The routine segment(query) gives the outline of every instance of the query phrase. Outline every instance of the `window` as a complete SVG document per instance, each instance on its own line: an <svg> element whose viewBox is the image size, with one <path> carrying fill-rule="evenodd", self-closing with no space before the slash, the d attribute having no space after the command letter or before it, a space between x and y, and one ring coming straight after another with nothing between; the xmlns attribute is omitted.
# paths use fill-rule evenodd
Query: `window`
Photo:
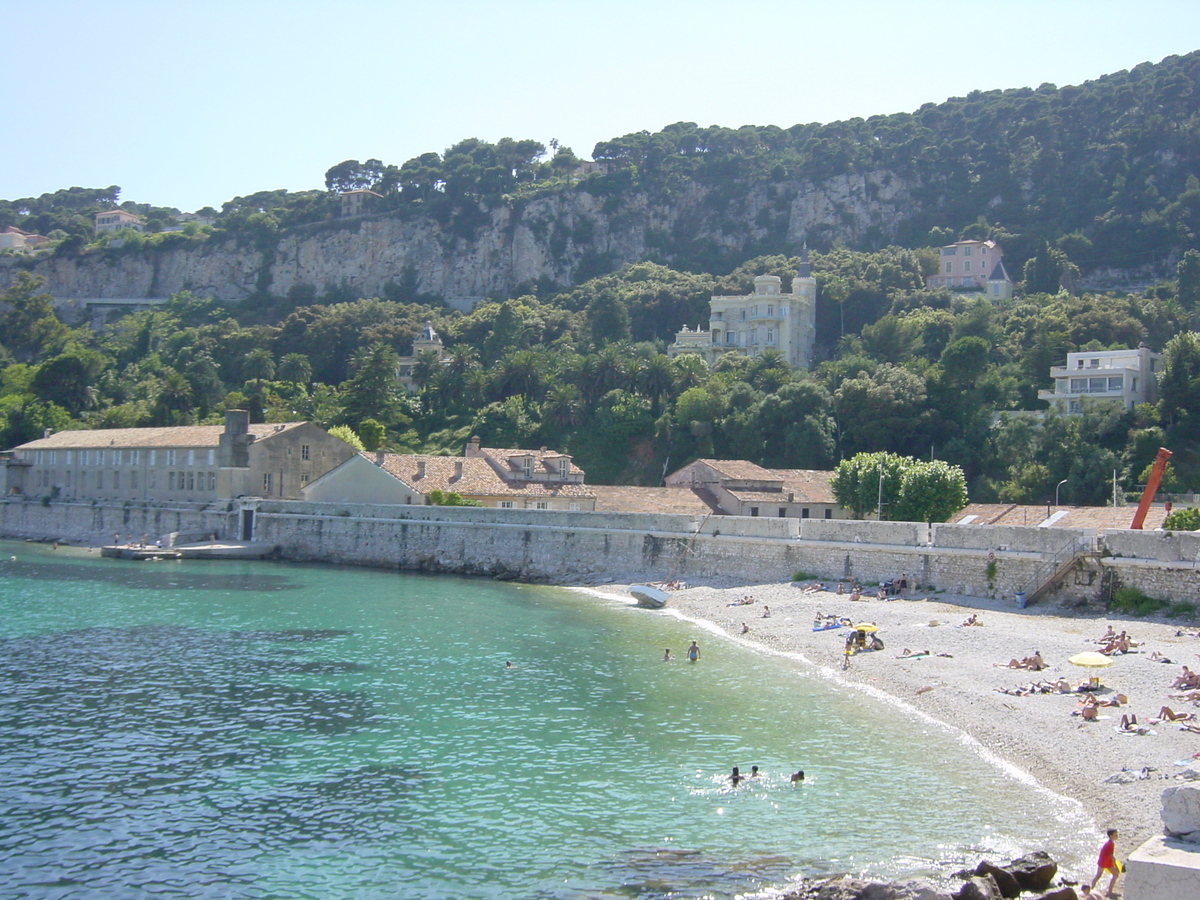
<svg viewBox="0 0 1200 900"><path fill-rule="evenodd" d="M112 471L112 486L114 490L118 490L120 486L120 471Z"/></svg>
<svg viewBox="0 0 1200 900"><path fill-rule="evenodd" d="M96 490L103 490L103 471L99 469L96 473Z"/></svg>
<svg viewBox="0 0 1200 900"><path fill-rule="evenodd" d="M173 491L175 490L175 484L176 474L173 470L168 472L168 490Z"/></svg>
<svg viewBox="0 0 1200 900"><path fill-rule="evenodd" d="M786 518L786 507L780 507L778 511L778 518Z"/></svg>
<svg viewBox="0 0 1200 900"><path fill-rule="evenodd" d="M758 340L757 335L757 328L752 328L750 331L749 343L752 345L757 344Z"/></svg>
<svg viewBox="0 0 1200 900"><path fill-rule="evenodd" d="M174 466L176 463L176 451L173 449L166 451L166 464L169 466Z"/></svg>
<svg viewBox="0 0 1200 900"><path fill-rule="evenodd" d="M65 473L65 487L69 489L71 487L72 477L72 473L69 469Z"/></svg>
<svg viewBox="0 0 1200 900"><path fill-rule="evenodd" d="M1069 400L1069 412L1074 413L1078 413L1082 412L1082 405L1081 401L1077 399Z"/></svg>
<svg viewBox="0 0 1200 900"><path fill-rule="evenodd" d="M147 489L156 489L157 485L157 471L153 469L148 470Z"/></svg>
<svg viewBox="0 0 1200 900"><path fill-rule="evenodd" d="M578 501L573 501L568 503L568 509L571 511L581 511L581 505Z"/></svg>
<svg viewBox="0 0 1200 900"><path fill-rule="evenodd" d="M549 506L547 501L536 501L534 504L534 508L540 510L548 510Z"/></svg>
<svg viewBox="0 0 1200 900"><path fill-rule="evenodd" d="M265 494L270 494L272 490L272 484L273 478L272 473L265 473L263 477L263 490Z"/></svg>
<svg viewBox="0 0 1200 900"><path fill-rule="evenodd" d="M510 500L503 500L498 503L499 508L508 509L514 508L514 503Z"/></svg>
<svg viewBox="0 0 1200 900"><path fill-rule="evenodd" d="M806 519L810 517L810 508L802 508L801 513L801 518Z"/></svg>
<svg viewBox="0 0 1200 900"><path fill-rule="evenodd" d="M153 467L156 463L156 450L150 449L148 452L148 464Z"/></svg>
<svg viewBox="0 0 1200 900"><path fill-rule="evenodd" d="M105 450L98 450L96 456L96 464L101 466L105 464Z"/></svg>
<svg viewBox="0 0 1200 900"><path fill-rule="evenodd" d="M208 472L208 489L210 492L216 490L216 472Z"/></svg>
<svg viewBox="0 0 1200 900"><path fill-rule="evenodd" d="M300 481L301 485L305 485L309 483L310 479L310 474L306 472L301 473Z"/></svg>
<svg viewBox="0 0 1200 900"><path fill-rule="evenodd" d="M1123 387L1123 376L1113 376L1108 378L1108 385L1107 387L1108 391L1121 391Z"/></svg>
<svg viewBox="0 0 1200 900"><path fill-rule="evenodd" d="M1093 358L1088 360L1088 368L1098 368L1100 362L1099 358Z"/></svg>
<svg viewBox="0 0 1200 900"><path fill-rule="evenodd" d="M824 519L832 519L832 508L827 508L824 512Z"/></svg>
<svg viewBox="0 0 1200 900"><path fill-rule="evenodd" d="M726 332L726 345L734 345L736 342L736 336L734 332Z"/></svg>
<svg viewBox="0 0 1200 900"><path fill-rule="evenodd" d="M963 270L965 272L971 272L971 261L967 260L964 261Z"/></svg>
<svg viewBox="0 0 1200 900"><path fill-rule="evenodd" d="M565 480L569 476L570 461L565 458L558 459L558 471L559 477Z"/></svg>
<svg viewBox="0 0 1200 900"><path fill-rule="evenodd" d="M49 453L49 464L53 465L57 464L57 451L51 450Z"/></svg>
<svg viewBox="0 0 1200 900"><path fill-rule="evenodd" d="M952 256L957 254L957 247L943 247L942 250L942 256Z"/></svg>
<svg viewBox="0 0 1200 900"><path fill-rule="evenodd" d="M207 465L215 465L215 449L210 448L207 452Z"/></svg>
<svg viewBox="0 0 1200 900"><path fill-rule="evenodd" d="M302 460L310 460L310 444L301 444L301 456Z"/></svg>
<svg viewBox="0 0 1200 900"><path fill-rule="evenodd" d="M740 317L743 322L747 319L747 311L743 308L740 313Z"/></svg>
<svg viewBox="0 0 1200 900"><path fill-rule="evenodd" d="M767 316L774 316L775 310L774 304L767 304Z"/></svg>
<svg viewBox="0 0 1200 900"><path fill-rule="evenodd" d="M195 473L190 470L187 474L187 490L192 492L195 488Z"/></svg>
<svg viewBox="0 0 1200 900"><path fill-rule="evenodd" d="M945 274L951 274L953 270L952 262L947 262L945 265Z"/></svg>
<svg viewBox="0 0 1200 900"><path fill-rule="evenodd" d="M973 247L968 246L963 248L963 256L971 256Z"/></svg>
<svg viewBox="0 0 1200 900"><path fill-rule="evenodd" d="M135 466L140 464L140 449L134 449L130 451L130 464Z"/></svg>
<svg viewBox="0 0 1200 900"><path fill-rule="evenodd" d="M771 345L775 345L775 334L773 329L766 329L766 344Z"/></svg>
<svg viewBox="0 0 1200 900"><path fill-rule="evenodd" d="M136 489L138 485L138 475L137 470L132 470L129 477L130 487L132 489Z"/></svg>
<svg viewBox="0 0 1200 900"><path fill-rule="evenodd" d="M533 457L524 457L522 461L523 474L526 479L531 479L533 472Z"/></svg>
<svg viewBox="0 0 1200 900"><path fill-rule="evenodd" d="M73 462L73 455L74 451L70 450L67 450L65 456L65 461L67 465L71 465Z"/></svg>
<svg viewBox="0 0 1200 900"><path fill-rule="evenodd" d="M123 465L123 460L124 454L123 450L118 449L113 451L113 465Z"/></svg>
<svg viewBox="0 0 1200 900"><path fill-rule="evenodd" d="M89 460L90 454L88 450L81 450L81 457L80 461L82 465L89 465Z"/></svg>
<svg viewBox="0 0 1200 900"><path fill-rule="evenodd" d="M1138 388L1138 381L1135 375L1131 380L1131 391L1137 392Z"/></svg>
<svg viewBox="0 0 1200 900"><path fill-rule="evenodd" d="M750 517L757 517L759 514L759 507L750 507Z"/></svg>

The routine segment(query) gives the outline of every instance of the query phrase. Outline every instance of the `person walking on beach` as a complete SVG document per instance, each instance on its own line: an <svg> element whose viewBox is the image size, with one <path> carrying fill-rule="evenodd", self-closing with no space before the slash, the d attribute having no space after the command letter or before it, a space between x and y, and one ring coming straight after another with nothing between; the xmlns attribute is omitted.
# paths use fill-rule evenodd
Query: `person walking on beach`
<svg viewBox="0 0 1200 900"><path fill-rule="evenodd" d="M1112 873L1106 895L1110 897L1114 896L1115 885L1121 871L1121 867L1115 857L1115 841L1118 836L1118 829L1107 829L1107 841L1101 846L1098 857L1096 873L1089 887L1094 890L1105 872Z"/></svg>
<svg viewBox="0 0 1200 900"><path fill-rule="evenodd" d="M687 659L691 662L695 662L699 660L700 656L700 651L697 643L694 639L687 650Z"/></svg>

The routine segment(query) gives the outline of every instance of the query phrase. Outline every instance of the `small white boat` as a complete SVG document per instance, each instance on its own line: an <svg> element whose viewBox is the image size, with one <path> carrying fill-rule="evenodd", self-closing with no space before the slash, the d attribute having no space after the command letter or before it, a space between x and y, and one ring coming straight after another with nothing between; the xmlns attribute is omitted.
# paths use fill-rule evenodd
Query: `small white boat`
<svg viewBox="0 0 1200 900"><path fill-rule="evenodd" d="M642 583L629 586L629 592L638 601L638 605L646 608L659 609L665 606L668 596L668 592L656 584Z"/></svg>

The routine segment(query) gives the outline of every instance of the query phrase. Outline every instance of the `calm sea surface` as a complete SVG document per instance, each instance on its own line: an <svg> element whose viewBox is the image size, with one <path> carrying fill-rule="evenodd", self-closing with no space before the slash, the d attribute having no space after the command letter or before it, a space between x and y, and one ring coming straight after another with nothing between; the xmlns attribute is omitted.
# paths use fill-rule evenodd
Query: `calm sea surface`
<svg viewBox="0 0 1200 900"><path fill-rule="evenodd" d="M820 677L793 661L764 656L677 619L581 594L480 580L272 563L127 563L39 545L0 543L0 898L602 898L730 897L784 884L792 877L851 872L891 878L1043 848L1073 865L1092 852L1092 837L1077 837L1073 808L1003 774L940 728ZM755 764L766 774L735 791L727 783L729 768ZM693 637L702 643L701 662L661 662L664 646L680 655ZM787 781L797 767L808 773L802 787Z"/></svg>

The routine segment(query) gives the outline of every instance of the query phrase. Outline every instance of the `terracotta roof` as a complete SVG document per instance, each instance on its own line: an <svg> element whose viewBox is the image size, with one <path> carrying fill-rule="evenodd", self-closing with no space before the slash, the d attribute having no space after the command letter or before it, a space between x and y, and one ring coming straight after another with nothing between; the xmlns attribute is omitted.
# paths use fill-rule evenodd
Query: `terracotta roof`
<svg viewBox="0 0 1200 900"><path fill-rule="evenodd" d="M951 524L967 524L1021 526L1037 526L1048 519L1046 505L989 504L971 504L951 518ZM1129 529L1136 510L1136 505L1121 507L1050 507L1050 518L1055 520L1047 527L1095 529ZM1143 530L1153 530L1159 528L1166 516L1166 510L1161 504L1149 508Z"/></svg>
<svg viewBox="0 0 1200 900"><path fill-rule="evenodd" d="M18 450L61 449L152 448L179 448L218 447L220 435L226 430L224 424L187 426L63 431L17 446ZM251 424L248 430L258 441L304 424L304 422Z"/></svg>
<svg viewBox="0 0 1200 900"><path fill-rule="evenodd" d="M720 474L732 479L774 481L780 480L773 470L766 469L746 460L724 460L703 459L695 461L704 464Z"/></svg>
<svg viewBox="0 0 1200 900"><path fill-rule="evenodd" d="M498 475L486 459L478 457L458 457L394 454L385 454L382 468L422 494L427 494L432 491L455 492L465 496L540 498L568 497L589 499L594 496L587 486L577 483L541 482L528 481L508 482ZM374 463L375 453L361 453L365 457ZM418 478L420 464L424 462L424 474ZM461 464L461 475L456 476L458 464Z"/></svg>
<svg viewBox="0 0 1200 900"><path fill-rule="evenodd" d="M478 454L482 457L487 457L503 469L513 473L522 473L521 465L513 461L514 458L530 456L534 457L534 467L550 474L558 475L558 460L569 457L561 452L544 449L537 450L479 447ZM573 475L584 475L583 470L571 461L568 472Z"/></svg>
<svg viewBox="0 0 1200 900"><path fill-rule="evenodd" d="M706 492L696 491L688 487L661 487L607 486L591 485L590 489L596 497L595 511L700 515L706 515L715 511L705 499Z"/></svg>
<svg viewBox="0 0 1200 900"><path fill-rule="evenodd" d="M783 480L785 492L793 494L795 502L836 503L831 485L833 471L823 470L776 469L770 470L774 476Z"/></svg>

